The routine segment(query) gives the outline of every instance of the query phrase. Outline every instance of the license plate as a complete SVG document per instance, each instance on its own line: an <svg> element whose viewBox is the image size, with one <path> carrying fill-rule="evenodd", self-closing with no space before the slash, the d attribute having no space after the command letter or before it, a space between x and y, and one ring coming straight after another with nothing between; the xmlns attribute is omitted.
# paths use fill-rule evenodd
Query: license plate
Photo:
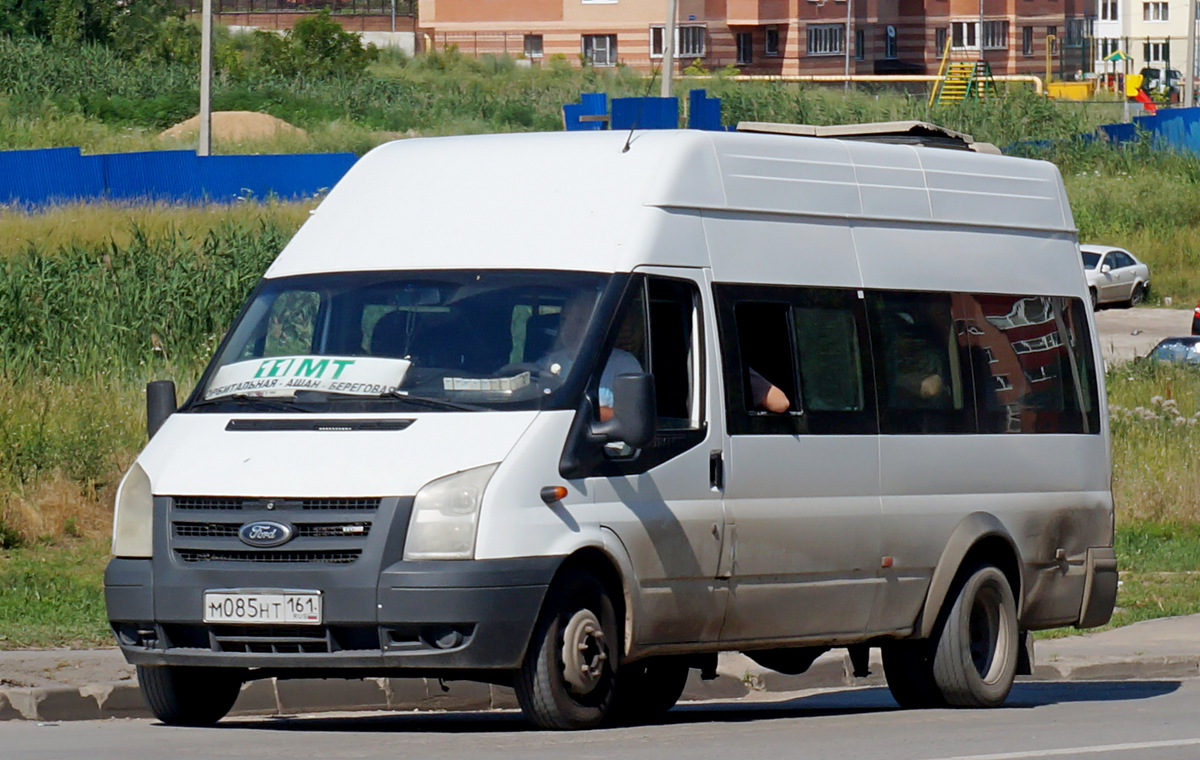
<svg viewBox="0 0 1200 760"><path fill-rule="evenodd" d="M320 592L305 591L230 592L222 591L209 591L204 594L203 622L208 623L270 624L309 624L316 625L322 623L322 600Z"/></svg>

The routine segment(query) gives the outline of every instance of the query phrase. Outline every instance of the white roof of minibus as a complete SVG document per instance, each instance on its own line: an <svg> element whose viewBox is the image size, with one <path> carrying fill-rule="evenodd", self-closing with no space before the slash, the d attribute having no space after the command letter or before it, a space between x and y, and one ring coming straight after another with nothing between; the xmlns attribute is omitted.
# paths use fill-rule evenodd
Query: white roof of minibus
<svg viewBox="0 0 1200 760"><path fill-rule="evenodd" d="M335 271L493 268L628 271L641 264L706 266L705 246L680 242L680 219L701 212L744 212L1075 232L1058 170L1050 163L947 149L784 135L668 130L630 133L611 131L509 134L407 139L384 144L360 159L330 193L266 272L267 277Z"/></svg>

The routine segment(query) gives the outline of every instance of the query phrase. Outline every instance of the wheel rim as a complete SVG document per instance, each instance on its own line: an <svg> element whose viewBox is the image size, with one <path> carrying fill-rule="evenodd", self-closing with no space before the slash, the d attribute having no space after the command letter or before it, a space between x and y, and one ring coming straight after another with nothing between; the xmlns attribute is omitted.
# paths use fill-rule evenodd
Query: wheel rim
<svg viewBox="0 0 1200 760"><path fill-rule="evenodd" d="M589 694L599 685L608 659L608 651L607 642L599 619L591 610L582 609L575 612L566 624L563 635L562 655L564 680L572 692L579 695Z"/></svg>
<svg viewBox="0 0 1200 760"><path fill-rule="evenodd" d="M1002 606L998 590L990 587L980 589L973 602L968 623L970 657L977 672L984 681L990 683L995 681L1004 671L1008 631L1002 619Z"/></svg>
<svg viewBox="0 0 1200 760"><path fill-rule="evenodd" d="M1133 306L1139 305L1144 301L1144 289L1140 284L1135 286L1131 300Z"/></svg>

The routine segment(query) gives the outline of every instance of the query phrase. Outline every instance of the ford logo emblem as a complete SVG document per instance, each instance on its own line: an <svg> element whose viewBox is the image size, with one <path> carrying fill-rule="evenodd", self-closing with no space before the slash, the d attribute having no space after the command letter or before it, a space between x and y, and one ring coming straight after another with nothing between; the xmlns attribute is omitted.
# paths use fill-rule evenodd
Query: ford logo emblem
<svg viewBox="0 0 1200 760"><path fill-rule="evenodd" d="M280 546L293 538L295 534L293 526L271 521L256 521L242 525L239 531L239 537L242 542L250 546L263 548Z"/></svg>

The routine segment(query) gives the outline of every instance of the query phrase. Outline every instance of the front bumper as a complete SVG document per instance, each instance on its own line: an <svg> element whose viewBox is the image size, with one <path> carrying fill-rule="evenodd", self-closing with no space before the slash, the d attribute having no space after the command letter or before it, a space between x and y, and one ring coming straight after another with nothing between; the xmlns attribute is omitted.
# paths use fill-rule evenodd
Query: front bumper
<svg viewBox="0 0 1200 760"><path fill-rule="evenodd" d="M395 562L373 577L352 579L339 571L336 584L323 572L238 568L156 573L153 560L114 558L104 574L109 619L123 654L130 663L141 665L181 665L269 669L273 672L332 670L395 675L403 671L454 675L474 671L510 670L519 667L551 579L562 560L561 556L477 561ZM325 597L322 626L229 626L202 623L202 605L205 589L251 588L320 589Z"/></svg>

